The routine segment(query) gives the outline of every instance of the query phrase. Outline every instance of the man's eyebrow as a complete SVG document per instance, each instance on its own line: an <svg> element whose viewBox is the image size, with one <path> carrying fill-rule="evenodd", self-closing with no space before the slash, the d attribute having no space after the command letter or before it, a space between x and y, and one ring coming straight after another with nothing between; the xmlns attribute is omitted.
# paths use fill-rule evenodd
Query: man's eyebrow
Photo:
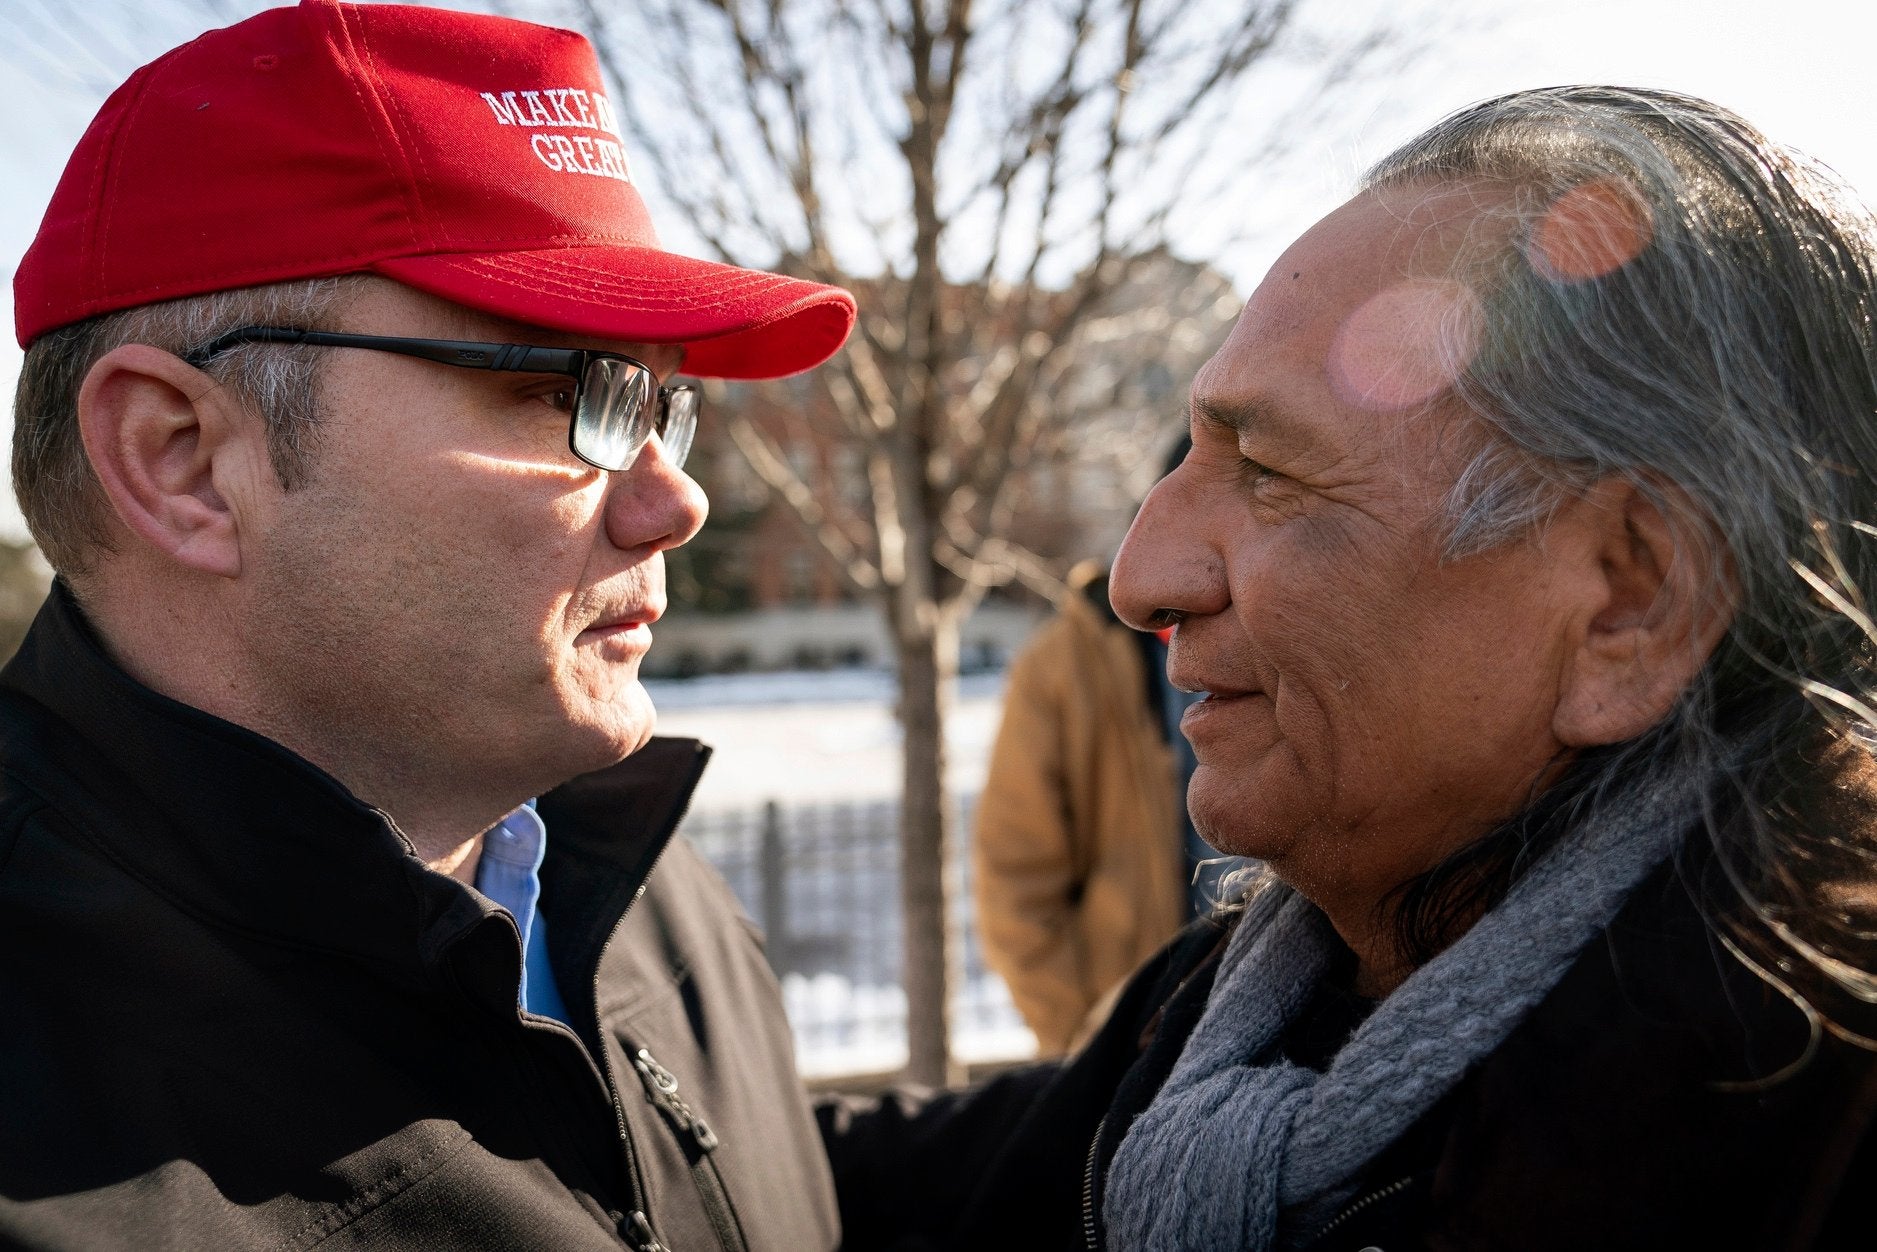
<svg viewBox="0 0 1877 1252"><path fill-rule="evenodd" d="M1319 440L1310 427L1265 398L1254 396L1224 400L1194 391L1190 402L1193 413L1202 422L1224 428L1240 435L1250 434L1275 439L1291 445L1314 445Z"/></svg>

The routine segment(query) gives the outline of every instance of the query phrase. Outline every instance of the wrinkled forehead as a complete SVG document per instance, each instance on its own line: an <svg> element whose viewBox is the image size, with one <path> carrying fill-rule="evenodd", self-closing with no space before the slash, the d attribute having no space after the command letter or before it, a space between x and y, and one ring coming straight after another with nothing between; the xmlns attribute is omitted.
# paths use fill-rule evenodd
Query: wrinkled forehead
<svg viewBox="0 0 1877 1252"><path fill-rule="evenodd" d="M1508 240L1505 212L1512 199L1511 192L1483 182L1409 182L1367 190L1344 203L1297 238L1274 267L1274 276L1309 270L1328 297L1359 296L1378 287L1406 280L1454 277L1465 257Z"/></svg>
<svg viewBox="0 0 1877 1252"><path fill-rule="evenodd" d="M1375 412L1419 408L1448 390L1479 344L1481 305L1472 278L1472 257L1505 247L1511 227L1501 208L1506 197L1489 186L1472 184L1424 184L1382 188L1356 196L1317 223L1284 252L1249 301L1223 350L1202 370L1193 390L1201 400L1292 383L1302 388L1325 384L1342 404Z"/></svg>

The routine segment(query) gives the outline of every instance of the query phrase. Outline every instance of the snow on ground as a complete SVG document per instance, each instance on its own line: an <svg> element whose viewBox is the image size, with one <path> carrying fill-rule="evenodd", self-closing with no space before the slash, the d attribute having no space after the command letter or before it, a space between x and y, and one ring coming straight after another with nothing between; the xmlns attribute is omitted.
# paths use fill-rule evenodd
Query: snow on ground
<svg viewBox="0 0 1877 1252"><path fill-rule="evenodd" d="M716 750L693 804L695 809L749 808L772 799L785 803L891 798L900 792L902 734L892 711L896 695L893 674L882 669L709 676L692 679L650 680L645 685L659 713L658 734L698 738ZM948 726L949 780L954 794L974 794L981 788L1000 713L1004 676L1001 672L964 677Z"/></svg>
<svg viewBox="0 0 1877 1252"><path fill-rule="evenodd" d="M900 791L902 735L892 712L896 693L892 673L878 669L712 676L646 682L659 713L658 733L698 738L716 749L686 822L703 852L715 859L752 914L760 917L762 903L750 846L735 832L753 820L746 816L772 799L787 809L850 807L896 798ZM904 989L890 982L899 958L897 917L854 916L854 910L897 909L897 893L879 860L834 871L823 860L826 850L806 844L789 852L786 893L797 902L793 925L822 945L822 965L782 972L781 983L803 1073L814 1078L895 1070L906 1061ZM954 1050L962 1061L1012 1059L1035 1055L1035 1037L1024 1027L1001 980L985 969L973 935L968 937L965 980L954 1001ZM967 800L981 789L1001 710L1002 672L964 677L948 724L949 782L954 794ZM961 891L956 901L962 926L970 928L969 891ZM866 936L867 942L828 944L843 932Z"/></svg>

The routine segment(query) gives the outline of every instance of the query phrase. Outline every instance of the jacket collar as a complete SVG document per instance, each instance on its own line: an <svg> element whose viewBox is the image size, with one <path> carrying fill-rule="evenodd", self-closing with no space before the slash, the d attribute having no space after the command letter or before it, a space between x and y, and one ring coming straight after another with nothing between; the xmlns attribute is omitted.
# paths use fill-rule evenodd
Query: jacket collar
<svg viewBox="0 0 1877 1252"><path fill-rule="evenodd" d="M16 656L0 673L0 755L8 771L74 821L79 836L180 908L232 928L392 966L413 978L429 975L459 938L497 913L482 897L422 864L390 816L353 796L337 779L264 736L162 695L134 680L109 657L64 583L58 581ZM594 957L643 882L681 817L709 751L693 741L662 740L609 769L584 777L541 798L550 837L543 898L582 923L567 950Z"/></svg>

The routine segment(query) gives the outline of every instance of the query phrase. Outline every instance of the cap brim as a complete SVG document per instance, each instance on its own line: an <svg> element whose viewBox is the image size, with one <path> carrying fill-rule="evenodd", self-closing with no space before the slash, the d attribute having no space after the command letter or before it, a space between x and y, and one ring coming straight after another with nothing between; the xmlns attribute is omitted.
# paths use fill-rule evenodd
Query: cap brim
<svg viewBox="0 0 1877 1252"><path fill-rule="evenodd" d="M825 362L843 345L856 319L853 297L841 288L640 247L591 246L482 255L450 254L395 258L375 262L370 269L414 288L493 315L573 333L634 342L684 344L687 350L683 373L700 377L760 379L790 376Z"/></svg>

